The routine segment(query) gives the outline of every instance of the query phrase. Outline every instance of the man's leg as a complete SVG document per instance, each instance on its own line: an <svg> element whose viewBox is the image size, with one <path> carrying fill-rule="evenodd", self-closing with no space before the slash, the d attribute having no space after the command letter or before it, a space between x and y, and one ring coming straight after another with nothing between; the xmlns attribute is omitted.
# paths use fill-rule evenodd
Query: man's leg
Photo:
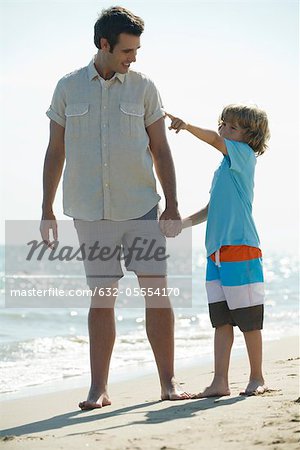
<svg viewBox="0 0 300 450"><path fill-rule="evenodd" d="M140 287L145 289L146 293L157 290L160 293L156 295L145 295L146 307L146 327L147 335L155 357L159 375L161 387L161 396L162 400L180 400L187 399L191 397L188 393L184 392L176 383L174 373L174 313L168 296L161 295L167 291L166 277L157 277L153 278L141 275L138 276Z"/></svg>
<svg viewBox="0 0 300 450"><path fill-rule="evenodd" d="M214 362L215 368L214 373L214 377L211 385L202 392L197 395L197 398L220 396L230 395L229 385L228 378L228 374L231 350L234 338L233 329L233 325L226 324L215 329L214 350Z"/></svg>
<svg viewBox="0 0 300 450"><path fill-rule="evenodd" d="M249 358L250 366L250 373L249 382L244 392L241 392L242 395L257 395L262 394L268 390L267 386L265 384L262 372L262 339L261 330L254 330L252 331L244 332L244 336L247 348Z"/></svg>
<svg viewBox="0 0 300 450"><path fill-rule="evenodd" d="M108 290L106 296L95 296L92 300L88 318L90 349L91 385L88 395L87 400L79 403L79 407L83 410L87 410L96 408L100 408L111 404L107 390L107 384L110 361L115 339L115 323L114 306L116 298L113 291L117 287L117 283L112 285L110 294Z"/></svg>

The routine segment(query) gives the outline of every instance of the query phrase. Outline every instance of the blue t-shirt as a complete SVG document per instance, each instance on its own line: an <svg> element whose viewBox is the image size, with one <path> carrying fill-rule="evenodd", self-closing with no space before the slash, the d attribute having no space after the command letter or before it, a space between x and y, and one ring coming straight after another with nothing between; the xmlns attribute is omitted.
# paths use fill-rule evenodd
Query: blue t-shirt
<svg viewBox="0 0 300 450"><path fill-rule="evenodd" d="M252 208L254 184L254 174L256 162L256 157L254 152L248 144L225 139L228 155L225 155L219 167L215 172L210 192L210 201L208 211L206 234L206 248L208 257L222 246L227 245L246 245L255 247L259 247L259 239L252 215Z"/></svg>

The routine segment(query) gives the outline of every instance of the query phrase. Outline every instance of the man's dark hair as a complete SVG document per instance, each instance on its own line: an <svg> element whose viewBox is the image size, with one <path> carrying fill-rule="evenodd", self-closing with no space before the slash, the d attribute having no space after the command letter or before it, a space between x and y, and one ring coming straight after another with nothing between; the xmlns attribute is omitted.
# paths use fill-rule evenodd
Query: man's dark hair
<svg viewBox="0 0 300 450"><path fill-rule="evenodd" d="M144 21L140 17L136 16L128 10L122 7L116 6L102 11L101 15L95 24L94 29L94 42L97 48L100 49L100 39L105 37L108 41L110 46L110 52L112 52L114 47L118 42L120 32L121 33L128 33L136 36L140 36L144 30Z"/></svg>

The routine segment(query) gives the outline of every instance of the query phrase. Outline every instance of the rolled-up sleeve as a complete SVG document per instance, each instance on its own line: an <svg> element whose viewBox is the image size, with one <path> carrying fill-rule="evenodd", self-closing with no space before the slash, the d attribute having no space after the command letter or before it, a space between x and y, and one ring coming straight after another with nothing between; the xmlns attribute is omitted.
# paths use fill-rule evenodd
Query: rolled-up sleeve
<svg viewBox="0 0 300 450"><path fill-rule="evenodd" d="M161 97L156 87L153 82L149 80L146 92L145 99L145 115L144 119L146 128L164 116L164 114Z"/></svg>
<svg viewBox="0 0 300 450"><path fill-rule="evenodd" d="M53 120L60 125L64 127L65 127L66 121L65 115L66 101L64 91L61 80L60 80L57 85L54 92L52 99L51 104L46 113L47 116L52 120Z"/></svg>

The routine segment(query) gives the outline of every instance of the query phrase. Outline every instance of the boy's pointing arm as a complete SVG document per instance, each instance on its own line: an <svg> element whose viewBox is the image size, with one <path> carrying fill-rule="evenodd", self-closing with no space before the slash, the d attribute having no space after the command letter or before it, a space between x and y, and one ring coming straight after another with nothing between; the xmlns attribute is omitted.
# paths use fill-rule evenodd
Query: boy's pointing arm
<svg viewBox="0 0 300 450"><path fill-rule="evenodd" d="M224 139L216 132L212 130L203 129L189 124L185 122L181 119L174 116L166 112L165 115L171 119L171 124L168 128L170 130L175 129L177 134L180 130L187 130L196 137L212 146L221 152L226 155L227 153L226 145Z"/></svg>

